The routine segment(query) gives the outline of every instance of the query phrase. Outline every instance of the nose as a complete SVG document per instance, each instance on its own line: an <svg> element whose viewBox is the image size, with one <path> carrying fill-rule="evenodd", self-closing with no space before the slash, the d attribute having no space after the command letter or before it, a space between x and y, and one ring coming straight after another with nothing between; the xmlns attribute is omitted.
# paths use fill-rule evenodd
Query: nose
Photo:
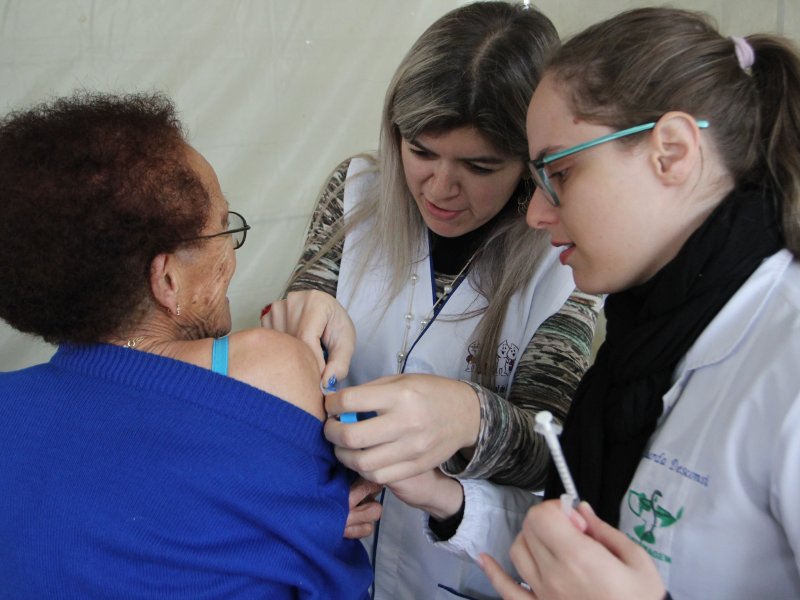
<svg viewBox="0 0 800 600"><path fill-rule="evenodd" d="M558 209L551 204L546 198L543 192L537 187L534 191L528 205L526 216L526 221L529 227L536 229L546 229L555 225L558 221Z"/></svg>
<svg viewBox="0 0 800 600"><path fill-rule="evenodd" d="M459 194L459 185L456 174L454 172L452 167L443 162L439 162L433 169L429 182L427 194L428 198L434 202L451 198Z"/></svg>

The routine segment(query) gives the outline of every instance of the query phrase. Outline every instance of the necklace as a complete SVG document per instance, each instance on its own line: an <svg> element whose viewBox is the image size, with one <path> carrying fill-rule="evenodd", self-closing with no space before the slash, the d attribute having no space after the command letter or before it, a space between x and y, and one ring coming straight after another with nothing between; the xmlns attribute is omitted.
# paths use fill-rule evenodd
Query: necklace
<svg viewBox="0 0 800 600"><path fill-rule="evenodd" d="M441 309L464 278L467 270L478 252L474 252L451 282L443 286L443 293L437 299L428 313L419 323L419 331L413 342L409 344L410 333L415 316L412 311L415 288L419 277L416 272L411 274L410 278L411 288L406 312L404 316L405 326L402 345L396 355L397 365L397 374L402 373L407 355L408 349L416 343L425 331L432 319L436 317Z"/></svg>

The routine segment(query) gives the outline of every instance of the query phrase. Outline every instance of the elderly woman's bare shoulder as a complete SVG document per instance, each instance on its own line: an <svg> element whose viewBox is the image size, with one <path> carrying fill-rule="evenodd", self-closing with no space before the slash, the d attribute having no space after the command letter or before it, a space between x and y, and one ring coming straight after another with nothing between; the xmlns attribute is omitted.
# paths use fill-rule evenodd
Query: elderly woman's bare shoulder
<svg viewBox="0 0 800 600"><path fill-rule="evenodd" d="M315 416L321 420L325 419L322 396L319 385L320 373L311 350L302 342L288 334L263 328L254 328L233 333L229 337L229 376L238 379L290 402Z"/></svg>

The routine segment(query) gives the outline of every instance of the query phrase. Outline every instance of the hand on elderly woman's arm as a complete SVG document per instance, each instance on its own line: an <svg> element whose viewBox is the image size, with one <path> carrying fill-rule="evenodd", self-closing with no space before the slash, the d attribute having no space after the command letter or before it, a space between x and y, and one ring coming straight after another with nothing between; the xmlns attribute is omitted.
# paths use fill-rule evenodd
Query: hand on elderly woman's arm
<svg viewBox="0 0 800 600"><path fill-rule="evenodd" d="M368 536L373 532L375 522L381 517L382 506L374 497L383 489L381 485L359 478L351 484L349 496L349 511L344 532L344 538L358 539Z"/></svg>
<svg viewBox="0 0 800 600"><path fill-rule="evenodd" d="M510 557L515 567L532 591L527 591L515 581L488 555L481 555L483 567L493 586L507 600L521 600L525 599L552 600L568 599L573 600L662 600L666 592L655 566L646 552L617 529L599 519L587 504L583 503L568 516L562 512L560 501L554 500L542 503L530 509L525 519L523 528L511 548Z"/></svg>
<svg viewBox="0 0 800 600"><path fill-rule="evenodd" d="M475 444L480 426L480 405L474 390L466 383L434 375L406 374L386 377L362 385L350 387L325 396L325 409L330 416L348 412L376 412L378 416L355 423L342 423L335 419L328 419L325 425L325 437L336 446L335 451L340 461L366 479L385 484L407 479L437 467L461 449L469 448Z"/></svg>
<svg viewBox="0 0 800 600"><path fill-rule="evenodd" d="M284 332L298 338L308 345L314 354L322 375L321 381L326 382L334 374L340 381L348 374L350 362L355 346L355 329L352 321L345 310L333 296L317 290L288 292L287 298L272 303L261 317L261 326ZM323 344L328 353L327 363L324 358L322 348Z"/></svg>

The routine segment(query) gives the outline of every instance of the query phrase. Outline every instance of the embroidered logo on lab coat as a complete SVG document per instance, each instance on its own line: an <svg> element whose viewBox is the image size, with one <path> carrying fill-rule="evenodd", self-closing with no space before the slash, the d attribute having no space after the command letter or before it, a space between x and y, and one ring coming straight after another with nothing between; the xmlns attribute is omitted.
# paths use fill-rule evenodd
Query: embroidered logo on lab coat
<svg viewBox="0 0 800 600"><path fill-rule="evenodd" d="M673 515L670 510L661 505L662 494L660 490L653 491L650 495L631 489L628 494L627 501L628 509L643 522L634 527L634 532L638 540L634 540L644 547L655 559L671 562L670 558L647 547L647 545L655 544L658 529L670 527L683 517L683 506Z"/></svg>

